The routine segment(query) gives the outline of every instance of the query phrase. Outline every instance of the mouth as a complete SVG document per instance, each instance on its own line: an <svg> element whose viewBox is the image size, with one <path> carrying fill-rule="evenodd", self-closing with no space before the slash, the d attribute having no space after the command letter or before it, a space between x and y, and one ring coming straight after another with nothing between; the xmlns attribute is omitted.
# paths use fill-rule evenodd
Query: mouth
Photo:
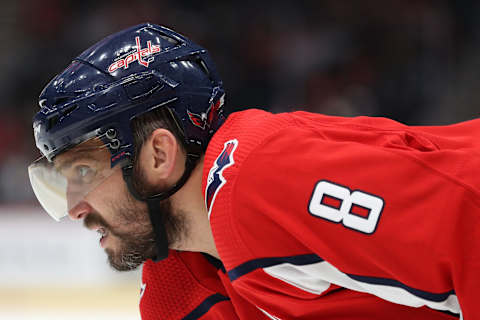
<svg viewBox="0 0 480 320"><path fill-rule="evenodd" d="M108 235L108 234L107 230L103 227L100 227L96 229L97 233L99 233L100 237L99 242L100 245L103 249L105 246L105 241Z"/></svg>

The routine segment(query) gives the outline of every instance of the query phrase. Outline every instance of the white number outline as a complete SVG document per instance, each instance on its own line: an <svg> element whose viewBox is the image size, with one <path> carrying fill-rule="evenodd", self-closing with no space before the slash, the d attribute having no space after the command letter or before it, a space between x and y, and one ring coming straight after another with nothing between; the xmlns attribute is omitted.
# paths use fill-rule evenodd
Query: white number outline
<svg viewBox="0 0 480 320"><path fill-rule="evenodd" d="M345 186L326 180L321 180L316 183L309 201L308 210L311 215L337 224L340 223L346 228L366 234L373 234L376 230L385 205L385 201L381 197L361 190L352 190ZM322 201L324 195L340 200L341 204L339 209L323 204ZM353 205L368 209L370 210L368 218L362 217L351 212Z"/></svg>

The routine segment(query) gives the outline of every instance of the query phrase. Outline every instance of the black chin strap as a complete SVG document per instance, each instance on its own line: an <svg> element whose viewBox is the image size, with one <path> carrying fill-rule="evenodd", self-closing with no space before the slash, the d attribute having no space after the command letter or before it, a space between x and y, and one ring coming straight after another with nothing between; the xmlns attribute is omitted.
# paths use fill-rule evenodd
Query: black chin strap
<svg viewBox="0 0 480 320"><path fill-rule="evenodd" d="M137 200L146 202L155 237L155 241L157 250L157 256L152 260L156 261L160 261L168 257L168 240L165 228L165 218L160 209L160 201L167 199L178 191L188 180L200 157L200 154L187 154L185 166L185 170L182 176L172 188L164 192L144 197L138 193L133 184L133 165L128 165L122 168L124 181L126 182L129 191Z"/></svg>

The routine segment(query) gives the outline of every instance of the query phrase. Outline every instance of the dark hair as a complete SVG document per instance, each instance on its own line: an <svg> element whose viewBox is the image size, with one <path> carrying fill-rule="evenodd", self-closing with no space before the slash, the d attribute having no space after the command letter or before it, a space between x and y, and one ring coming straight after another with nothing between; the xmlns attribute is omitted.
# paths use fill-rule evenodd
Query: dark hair
<svg viewBox="0 0 480 320"><path fill-rule="evenodd" d="M172 132L183 149L184 151L186 150L184 134L174 117L173 112L169 109L164 107L162 108L156 109L143 114L131 120L131 126L135 148L135 152L134 163L136 163L140 153L140 151L144 144L149 138L154 130L161 128L167 129Z"/></svg>

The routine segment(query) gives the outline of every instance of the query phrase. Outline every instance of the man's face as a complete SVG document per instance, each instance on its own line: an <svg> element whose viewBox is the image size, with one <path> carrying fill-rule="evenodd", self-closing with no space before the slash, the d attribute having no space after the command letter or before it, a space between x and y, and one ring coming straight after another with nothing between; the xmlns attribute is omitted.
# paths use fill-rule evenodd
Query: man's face
<svg viewBox="0 0 480 320"><path fill-rule="evenodd" d="M110 169L110 154L105 148L102 153L97 151L70 152L57 158L55 166L64 166L68 183L67 192L67 199L69 203L69 216L73 219L83 219L86 227L97 232L101 235L100 244L106 251L110 265L118 271L133 270L147 259L155 257L156 253L154 234L150 220L147 206L144 202L136 200L129 192L123 179L122 172L120 166ZM161 212L153 213L163 215L169 244L179 241L185 230L185 225L180 212L173 214L170 201L168 199L160 203ZM156 186L147 185L145 177L140 166L136 166L134 173L135 184L140 189L152 193L158 191ZM87 185L93 186L90 190ZM79 184L79 179L84 181ZM68 162L68 166L63 165ZM100 183L96 179L101 179Z"/></svg>
<svg viewBox="0 0 480 320"><path fill-rule="evenodd" d="M136 269L146 259L155 257L155 247L154 236L147 209L145 204L132 198L125 187L119 167L107 180L87 195L79 205L68 212L73 219L84 219L84 224L88 229L96 231L101 235L100 244L106 251L110 265L119 271Z"/></svg>

